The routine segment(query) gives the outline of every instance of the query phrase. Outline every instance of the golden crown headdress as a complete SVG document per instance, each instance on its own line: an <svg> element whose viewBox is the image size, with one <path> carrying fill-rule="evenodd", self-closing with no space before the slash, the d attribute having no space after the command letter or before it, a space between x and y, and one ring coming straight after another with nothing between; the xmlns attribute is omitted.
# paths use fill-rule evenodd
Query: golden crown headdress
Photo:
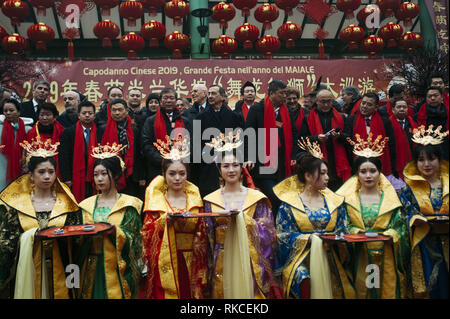
<svg viewBox="0 0 450 319"><path fill-rule="evenodd" d="M190 154L189 139L187 136L183 138L180 134L177 138L172 141L169 136L166 135L166 142L159 139L153 143L155 145L162 157L162 158L177 161L189 156Z"/></svg>
<svg viewBox="0 0 450 319"><path fill-rule="evenodd" d="M308 152L313 156L320 159L323 159L323 154L320 147L319 143L315 141L316 142L311 143L310 139L308 138L301 137L298 141L298 144L300 148Z"/></svg>
<svg viewBox="0 0 450 319"><path fill-rule="evenodd" d="M19 143L26 152L26 162L28 163L31 157L44 157L42 158L52 157L58 154L58 148L59 142L52 144L51 139L42 140L39 134L37 137L32 139L31 143L25 140L23 142Z"/></svg>
<svg viewBox="0 0 450 319"><path fill-rule="evenodd" d="M448 136L449 132L450 131L442 132L441 133L442 126L438 126L435 131L434 129L433 131L433 125L429 125L428 129L426 129L424 125L421 125L420 127L413 129L413 132L412 141L418 144L427 145L431 144L432 145L437 145L442 143L444 139L445 136Z"/></svg>
<svg viewBox="0 0 450 319"><path fill-rule="evenodd" d="M347 140L353 147L353 153L358 156L366 157L367 158L374 157L378 157L382 155L385 146L389 139L388 137L382 138L382 135L378 135L376 139L373 139L373 134L369 133L367 140L362 139L359 134L355 134L356 142L349 138Z"/></svg>
<svg viewBox="0 0 450 319"><path fill-rule="evenodd" d="M240 138L240 131L238 131L236 135L233 135L233 132L230 131L226 136L222 133L221 132L218 138L212 138L211 142L205 144L213 148L218 152L228 152L238 147L243 144L243 142Z"/></svg>
<svg viewBox="0 0 450 319"><path fill-rule="evenodd" d="M115 157L115 156L119 158L122 170L124 170L125 166L125 164L122 159L120 155L120 153L125 147L126 149L126 145L117 144L115 142L110 145L108 142L106 145L102 145L98 144L98 146L92 148L91 155L93 157L99 159L103 159Z"/></svg>

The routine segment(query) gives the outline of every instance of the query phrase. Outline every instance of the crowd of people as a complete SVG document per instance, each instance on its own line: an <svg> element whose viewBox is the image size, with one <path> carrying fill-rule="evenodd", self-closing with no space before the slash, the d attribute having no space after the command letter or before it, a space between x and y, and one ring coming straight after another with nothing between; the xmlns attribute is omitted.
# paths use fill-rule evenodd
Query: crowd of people
<svg viewBox="0 0 450 319"><path fill-rule="evenodd" d="M197 84L192 87L190 100L180 97L169 87L148 95L143 106L142 91L136 88L126 92L120 87L108 87L107 98L98 107L77 91L64 92L64 113L47 101L51 85L42 79L33 83L33 99L21 104L13 92L2 88L0 98L0 298L69 298L78 299L181 298L245 299L282 298L320 299L339 298L448 298L448 205L449 101L442 75L431 76L425 99L414 106L409 105L404 85L394 84L388 89L388 100L372 92L361 94L354 86L344 87L338 100L329 89L320 87L302 97L297 90L278 80L270 81L265 99L256 102L256 87L248 81L241 88L242 99L233 106L228 105L227 91L220 86ZM38 233L52 227L58 232L72 225L111 224L108 230L93 236L82 235L43 239ZM80 276L74 285L67 285L67 265L79 266ZM367 268L375 267L378 274L369 285Z"/></svg>

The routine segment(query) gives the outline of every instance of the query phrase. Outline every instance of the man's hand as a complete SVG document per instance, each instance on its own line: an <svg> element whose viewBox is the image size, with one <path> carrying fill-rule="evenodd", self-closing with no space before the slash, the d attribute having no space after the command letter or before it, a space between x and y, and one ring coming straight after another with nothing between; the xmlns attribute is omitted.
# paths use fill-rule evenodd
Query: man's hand
<svg viewBox="0 0 450 319"><path fill-rule="evenodd" d="M337 137L340 136L340 132L336 132L334 129L331 133L332 138L333 137Z"/></svg>
<svg viewBox="0 0 450 319"><path fill-rule="evenodd" d="M318 137L318 141L322 143L323 142L325 142L328 138L328 136L324 134L319 134Z"/></svg>
<svg viewBox="0 0 450 319"><path fill-rule="evenodd" d="M252 170L254 168L255 164L255 163L251 161L248 161L243 163L243 168L248 168L246 169Z"/></svg>

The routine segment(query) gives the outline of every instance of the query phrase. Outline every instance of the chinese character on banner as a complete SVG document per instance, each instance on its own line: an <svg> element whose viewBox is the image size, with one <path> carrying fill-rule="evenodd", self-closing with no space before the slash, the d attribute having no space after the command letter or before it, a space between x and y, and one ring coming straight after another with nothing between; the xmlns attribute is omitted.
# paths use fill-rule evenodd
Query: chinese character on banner
<svg viewBox="0 0 450 319"><path fill-rule="evenodd" d="M152 83L149 86L149 88L152 94L153 93L159 94L164 87L165 89L165 86L163 84L161 79L160 78L156 84L156 79L152 79Z"/></svg>
<svg viewBox="0 0 450 319"><path fill-rule="evenodd" d="M215 76L214 80L213 81L213 85L218 85L222 87L223 87L222 82L221 84L222 78L222 76L218 77L220 76Z"/></svg>
<svg viewBox="0 0 450 319"><path fill-rule="evenodd" d="M339 86L343 88L350 86L354 86L354 77L341 77Z"/></svg>
<svg viewBox="0 0 450 319"><path fill-rule="evenodd" d="M187 96L189 92L187 89L187 86L185 85L185 81L179 78L171 81L169 81L169 83L172 87L173 85L174 90L176 91L178 96Z"/></svg>
<svg viewBox="0 0 450 319"><path fill-rule="evenodd" d="M368 92L375 92L375 88L373 85L373 80L368 77L358 78L358 88L360 91L361 95L362 95Z"/></svg>
<svg viewBox="0 0 450 319"><path fill-rule="evenodd" d="M314 89L316 85L316 77L314 73L312 74L307 74L307 87L309 87Z"/></svg>
<svg viewBox="0 0 450 319"><path fill-rule="evenodd" d="M201 84L207 86L207 84L206 80L202 79L204 78L196 79L194 77L193 81L192 79L191 88L196 85L199 84Z"/></svg>
<svg viewBox="0 0 450 319"><path fill-rule="evenodd" d="M65 93L69 91L76 91L77 89L78 83L76 82L70 82L68 79L61 85L63 89L63 92L61 92L60 96L64 96Z"/></svg>
<svg viewBox="0 0 450 319"><path fill-rule="evenodd" d="M117 79L115 80L111 79L110 81L104 82L104 84L103 84L106 88L107 90L112 87L115 86L122 88L124 84L124 82L122 82Z"/></svg>
<svg viewBox="0 0 450 319"><path fill-rule="evenodd" d="M444 40L448 40L447 30L445 30L441 29L438 33L437 31L437 37L440 39Z"/></svg>
<svg viewBox="0 0 450 319"><path fill-rule="evenodd" d="M242 85L242 81L240 80L234 80L231 78L230 78L227 83L227 94L229 99L236 95L238 98L239 100L240 94L240 90Z"/></svg>
<svg viewBox="0 0 450 319"><path fill-rule="evenodd" d="M86 85L85 92L82 94L86 96L87 100L91 101L92 102L97 102L100 97L101 99L103 95L99 90L99 83L92 80L88 81L90 82L86 82Z"/></svg>
<svg viewBox="0 0 450 319"><path fill-rule="evenodd" d="M441 51L445 52L445 54L448 54L449 50L449 45L446 43L445 43L441 45L440 48Z"/></svg>
<svg viewBox="0 0 450 319"><path fill-rule="evenodd" d="M289 78L287 82L287 86L297 89L299 91L300 97L303 97L304 93L304 89L303 85L304 83L304 79L294 78Z"/></svg>
<svg viewBox="0 0 450 319"><path fill-rule="evenodd" d="M332 87L336 84L334 82L330 82L330 78L328 76L325 83L324 81L324 85L325 84L327 89L332 93L335 98L337 98L339 94L335 91L334 91Z"/></svg>
<svg viewBox="0 0 450 319"><path fill-rule="evenodd" d="M445 6L444 8L439 2L434 2L433 4L433 8L435 12L439 13L443 10L445 10Z"/></svg>
<svg viewBox="0 0 450 319"><path fill-rule="evenodd" d="M258 78L259 79L253 78L251 82L252 82L255 87L255 93L257 98L262 99L265 97L265 93L259 93L259 92L261 89L262 81Z"/></svg>
<svg viewBox="0 0 450 319"><path fill-rule="evenodd" d="M442 15L438 15L435 20L437 25L447 25L447 20L446 16Z"/></svg>

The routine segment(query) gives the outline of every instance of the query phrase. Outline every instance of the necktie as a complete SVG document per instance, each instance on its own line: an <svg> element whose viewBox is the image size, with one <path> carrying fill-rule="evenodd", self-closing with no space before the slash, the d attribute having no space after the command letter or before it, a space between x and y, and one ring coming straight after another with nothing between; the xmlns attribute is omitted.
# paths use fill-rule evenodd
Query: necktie
<svg viewBox="0 0 450 319"><path fill-rule="evenodd" d="M401 124L402 124L402 128L405 129L406 127L406 122L404 119Z"/></svg>
<svg viewBox="0 0 450 319"><path fill-rule="evenodd" d="M86 128L88 129L85 129L85 140L87 146L89 144L90 134L90 129Z"/></svg>
<svg viewBox="0 0 450 319"><path fill-rule="evenodd" d="M365 120L366 126L370 127L371 126L371 122L370 118L365 118Z"/></svg>

